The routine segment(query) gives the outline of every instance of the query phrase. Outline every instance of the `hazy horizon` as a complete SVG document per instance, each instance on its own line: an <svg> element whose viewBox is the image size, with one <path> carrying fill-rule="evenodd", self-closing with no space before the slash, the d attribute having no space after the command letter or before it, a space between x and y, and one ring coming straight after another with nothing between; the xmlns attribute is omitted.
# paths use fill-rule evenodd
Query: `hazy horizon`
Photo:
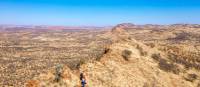
<svg viewBox="0 0 200 87"><path fill-rule="evenodd" d="M167 0L83 0L28 0L0 0L0 24L28 25L42 25L65 26L112 26L121 23L147 24L175 24L179 23L190 24L200 24L200 1L194 0L175 0L171 1Z"/></svg>

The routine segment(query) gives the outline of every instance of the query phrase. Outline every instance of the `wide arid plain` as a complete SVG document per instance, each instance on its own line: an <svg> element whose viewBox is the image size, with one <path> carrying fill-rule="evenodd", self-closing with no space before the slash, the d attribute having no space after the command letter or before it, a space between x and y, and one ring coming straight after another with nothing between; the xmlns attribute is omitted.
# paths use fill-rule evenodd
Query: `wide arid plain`
<svg viewBox="0 0 200 87"><path fill-rule="evenodd" d="M22 26L0 25L0 87L67 87L80 87L79 75L82 71L85 75L87 83L86 87L200 87L200 25L196 24L184 24L162 25L154 25L150 24L146 25L136 25L129 23L123 23L115 26L103 27L76 27L54 26ZM62 76L57 77L58 68ZM59 81L55 81L55 79L59 79Z"/></svg>

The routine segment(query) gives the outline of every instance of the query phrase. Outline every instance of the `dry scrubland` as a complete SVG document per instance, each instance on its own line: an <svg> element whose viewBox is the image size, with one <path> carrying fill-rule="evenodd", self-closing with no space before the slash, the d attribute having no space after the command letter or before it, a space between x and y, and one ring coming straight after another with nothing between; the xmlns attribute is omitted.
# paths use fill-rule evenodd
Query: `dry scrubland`
<svg viewBox="0 0 200 87"><path fill-rule="evenodd" d="M33 77L45 72L51 68L59 64L63 64L67 65L72 69L76 69L79 67L80 63L84 63L86 59L87 60L91 60L100 57L99 55L101 55L103 49L104 43L110 43L108 39L101 36L106 32L102 30L68 30L51 30L29 29L18 29L13 28L13 29L2 30L0 33L0 86L6 85L19 87L25 83L28 80L32 79Z"/></svg>
<svg viewBox="0 0 200 87"><path fill-rule="evenodd" d="M151 25L147 26L143 26L143 29L129 29L128 31L132 37L141 42L142 42L148 46L149 46L152 48L156 47L155 48L163 52L168 56L167 59L170 63L175 64L179 64L184 65L185 68L188 69L194 68L200 70L200 25L186 25L176 24L178 25L164 26L153 26ZM158 54L156 54L151 56L156 57L160 55ZM156 60L160 60L158 59L156 58Z"/></svg>
<svg viewBox="0 0 200 87"><path fill-rule="evenodd" d="M1 49L0 50L0 85L10 85L18 87L20 86L35 87L79 87L79 72L85 72L88 84L86 85L89 87L200 87L200 35L200 25L188 25L184 24L168 25L135 25L126 23L115 26L112 30L108 29L92 30L15 30L11 29L7 30L2 30L0 36ZM61 76L57 74L61 72Z"/></svg>

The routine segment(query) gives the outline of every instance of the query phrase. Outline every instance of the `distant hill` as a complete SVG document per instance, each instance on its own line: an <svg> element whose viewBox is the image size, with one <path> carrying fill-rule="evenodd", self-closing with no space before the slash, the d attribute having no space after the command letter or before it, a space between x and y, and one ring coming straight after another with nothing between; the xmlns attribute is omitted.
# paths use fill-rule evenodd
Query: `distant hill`
<svg viewBox="0 0 200 87"><path fill-rule="evenodd" d="M18 29L22 28L25 29L48 29L55 30L70 29L100 29L107 28L110 26L106 27L108 26L104 27L100 27L92 26L57 26L43 25L0 25L0 29Z"/></svg>

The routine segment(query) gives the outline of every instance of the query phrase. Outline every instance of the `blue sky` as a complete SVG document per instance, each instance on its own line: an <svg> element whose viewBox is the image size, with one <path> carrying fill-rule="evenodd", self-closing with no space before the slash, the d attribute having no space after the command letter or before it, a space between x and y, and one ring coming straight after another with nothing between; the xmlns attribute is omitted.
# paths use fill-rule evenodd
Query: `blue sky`
<svg viewBox="0 0 200 87"><path fill-rule="evenodd" d="M75 26L73 25L101 26L114 25L120 23L129 22L137 24L166 24L183 23L200 24L200 0L0 0L0 24L9 24L32 25L66 25Z"/></svg>

